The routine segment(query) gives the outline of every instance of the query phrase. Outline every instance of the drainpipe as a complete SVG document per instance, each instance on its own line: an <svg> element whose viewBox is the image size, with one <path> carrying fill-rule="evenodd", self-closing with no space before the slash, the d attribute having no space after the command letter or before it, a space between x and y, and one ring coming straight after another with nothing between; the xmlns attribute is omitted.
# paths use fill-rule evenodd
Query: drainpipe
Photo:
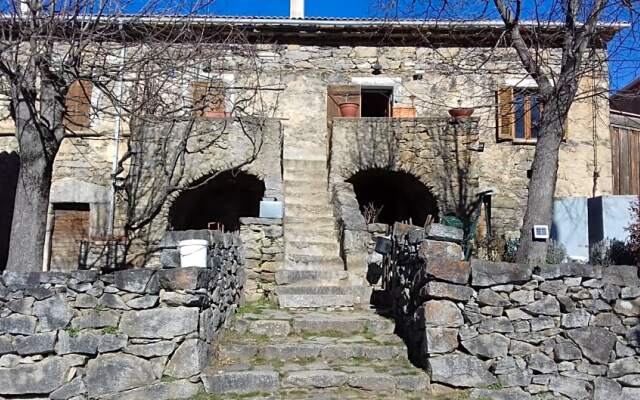
<svg viewBox="0 0 640 400"><path fill-rule="evenodd" d="M293 19L304 19L304 5L305 1L303 0L291 0L290 3L290 18Z"/></svg>
<svg viewBox="0 0 640 400"><path fill-rule="evenodd" d="M120 103L122 101L123 91L123 81L124 65L126 54L126 46L123 45L120 56L121 62L118 81L116 91L116 97L118 102L116 105L116 117L114 129L114 150L112 164L112 172L111 176L112 180L111 185L111 194L108 225L107 232L107 236L113 236L114 232L116 205L116 175L118 171L119 151L119 147L121 135L121 128L122 120L121 115L122 109Z"/></svg>

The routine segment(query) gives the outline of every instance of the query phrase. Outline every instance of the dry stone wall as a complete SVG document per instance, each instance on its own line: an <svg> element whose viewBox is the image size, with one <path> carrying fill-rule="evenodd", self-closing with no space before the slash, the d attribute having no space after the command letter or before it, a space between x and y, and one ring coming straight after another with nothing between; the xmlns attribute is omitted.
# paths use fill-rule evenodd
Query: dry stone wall
<svg viewBox="0 0 640 400"><path fill-rule="evenodd" d="M405 245L404 258L399 258L394 300L401 329L407 339L413 359L427 368L432 382L462 388L474 388L472 398L629 400L640 398L640 280L636 266L611 266L607 268L582 264L570 264L534 266L473 260L469 263L429 252L426 242Z"/></svg>
<svg viewBox="0 0 640 400"><path fill-rule="evenodd" d="M282 268L284 257L284 243L282 219L252 218L241 218L240 238L243 244L247 278L244 288L245 298L250 301L271 297L276 285L275 273Z"/></svg>
<svg viewBox="0 0 640 400"><path fill-rule="evenodd" d="M0 398L22 396L33 398L70 399L102 398L109 399L172 399L194 397L201 389L200 374L208 362L219 331L229 319L241 299L243 276L239 249L231 247L217 246L213 258L216 268L134 269L103 275L95 271L77 271L69 273L27 273L5 272L0 281Z"/></svg>

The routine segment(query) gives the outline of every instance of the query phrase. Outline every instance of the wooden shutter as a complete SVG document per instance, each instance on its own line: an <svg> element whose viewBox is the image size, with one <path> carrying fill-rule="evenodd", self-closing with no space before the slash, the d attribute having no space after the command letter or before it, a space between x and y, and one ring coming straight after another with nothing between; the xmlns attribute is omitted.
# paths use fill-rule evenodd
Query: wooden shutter
<svg viewBox="0 0 640 400"><path fill-rule="evenodd" d="M77 130L87 129L90 127L91 113L91 105L92 85L91 81L85 80L78 80L71 84L67 93L65 104L65 125L68 129Z"/></svg>
<svg viewBox="0 0 640 400"><path fill-rule="evenodd" d="M54 216L53 231L51 239L51 255L50 270L55 271L68 271L77 269L79 255L80 241L87 239L89 235L90 213L89 204L85 203L70 203L66 204L56 204L54 207Z"/></svg>
<svg viewBox="0 0 640 400"><path fill-rule="evenodd" d="M359 104L358 118L361 114L361 110L362 106L361 101L361 87L357 85L334 85L328 86L327 93L327 122L329 126L333 118L342 116L340 114L339 104L343 102L348 98L348 102L353 102Z"/></svg>
<svg viewBox="0 0 640 400"><path fill-rule="evenodd" d="M222 117L227 116L225 109L225 91L222 82L197 82L192 84L192 93L194 109L194 114L198 116L207 117Z"/></svg>
<svg viewBox="0 0 640 400"><path fill-rule="evenodd" d="M513 140L515 136L515 112L513 104L513 98L514 96L512 87L505 87L499 89L497 93L497 135L498 141L509 140Z"/></svg>

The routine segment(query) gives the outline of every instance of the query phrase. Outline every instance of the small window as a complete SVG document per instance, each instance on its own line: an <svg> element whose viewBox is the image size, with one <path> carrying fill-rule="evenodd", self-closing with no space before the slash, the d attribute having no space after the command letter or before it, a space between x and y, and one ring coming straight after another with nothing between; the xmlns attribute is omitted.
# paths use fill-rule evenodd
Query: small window
<svg viewBox="0 0 640 400"><path fill-rule="evenodd" d="M520 88L507 87L500 89L497 93L497 101L498 105L497 120L497 137L499 141L528 142L535 142L539 136L542 106L539 102L538 93L536 89L528 88ZM566 140L567 125L565 120L565 138Z"/></svg>
<svg viewBox="0 0 640 400"><path fill-rule="evenodd" d="M86 129L90 128L91 116L91 105L92 85L91 81L85 80L78 80L71 84L66 95L65 106L65 117L64 121L67 128L74 131Z"/></svg>
<svg viewBox="0 0 640 400"><path fill-rule="evenodd" d="M212 81L210 82L197 82L192 84L193 108L194 115L202 117L224 117L228 116L225 107L225 89L221 81Z"/></svg>

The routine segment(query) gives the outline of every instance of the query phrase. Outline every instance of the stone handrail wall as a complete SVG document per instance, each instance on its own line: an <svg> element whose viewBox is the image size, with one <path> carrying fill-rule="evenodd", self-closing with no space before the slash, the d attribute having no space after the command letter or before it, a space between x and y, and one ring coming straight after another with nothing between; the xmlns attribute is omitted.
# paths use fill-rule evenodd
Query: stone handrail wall
<svg viewBox="0 0 640 400"><path fill-rule="evenodd" d="M0 279L0 396L35 396L56 399L85 398L140 399L190 398L201 390L200 374L207 364L218 333L240 302L244 277L240 252L231 239L216 244L212 248L216 269L180 268L160 270L136 269L104 274L94 271L77 271L69 273L26 273L6 272Z"/></svg>
<svg viewBox="0 0 640 400"><path fill-rule="evenodd" d="M407 252L398 262L394 293L395 305L400 328L407 341L413 359L428 369L432 382L460 388L477 388L472 393L472 398L528 399L533 397L605 400L640 399L640 280L636 266L611 266L607 268L582 264L532 266L476 260L466 262L444 257L431 257L417 245L414 252Z"/></svg>

